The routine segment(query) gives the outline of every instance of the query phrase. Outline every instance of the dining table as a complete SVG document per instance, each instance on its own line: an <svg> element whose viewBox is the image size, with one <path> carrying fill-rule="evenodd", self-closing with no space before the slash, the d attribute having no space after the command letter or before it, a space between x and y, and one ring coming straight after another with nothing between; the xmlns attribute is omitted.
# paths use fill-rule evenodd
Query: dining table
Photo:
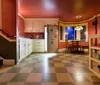
<svg viewBox="0 0 100 85"><path fill-rule="evenodd" d="M81 42L81 40L72 40L72 44L73 48L75 47L77 49L72 52L77 53L82 53L84 52L78 49L80 48L81 50L81 45L80 47L79 42Z"/></svg>

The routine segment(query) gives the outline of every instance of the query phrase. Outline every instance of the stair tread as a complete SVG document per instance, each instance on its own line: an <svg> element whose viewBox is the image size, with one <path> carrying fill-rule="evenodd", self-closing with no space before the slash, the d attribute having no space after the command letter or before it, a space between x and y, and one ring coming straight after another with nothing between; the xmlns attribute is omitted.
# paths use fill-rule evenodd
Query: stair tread
<svg viewBox="0 0 100 85"><path fill-rule="evenodd" d="M4 60L3 59L0 55L0 60Z"/></svg>

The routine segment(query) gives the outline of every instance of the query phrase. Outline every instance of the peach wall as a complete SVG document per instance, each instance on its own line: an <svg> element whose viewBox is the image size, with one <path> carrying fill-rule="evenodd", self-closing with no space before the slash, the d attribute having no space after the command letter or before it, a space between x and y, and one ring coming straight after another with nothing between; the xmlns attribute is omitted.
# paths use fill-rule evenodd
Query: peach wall
<svg viewBox="0 0 100 85"><path fill-rule="evenodd" d="M95 29L93 25L92 24L93 20L90 20L88 23L88 33L89 35L94 34L95 34ZM97 19L98 19L97 32L99 35L100 33L100 16L98 16Z"/></svg>
<svg viewBox="0 0 100 85"><path fill-rule="evenodd" d="M59 42L59 48L58 46L59 49L66 48L66 42Z"/></svg>
<svg viewBox="0 0 100 85"><path fill-rule="evenodd" d="M58 27L58 49L61 49L66 48L66 42L64 41L60 41L60 25L65 25L62 23L58 22L59 27L58 25L59 29Z"/></svg>
<svg viewBox="0 0 100 85"><path fill-rule="evenodd" d="M94 27L92 25L93 20L92 20L88 22L88 35L91 35L95 33L94 31Z"/></svg>
<svg viewBox="0 0 100 85"><path fill-rule="evenodd" d="M93 20L90 20L88 23L88 35L92 35L95 34L95 29L93 25L92 24ZM97 19L98 19L97 32L99 35L100 33L100 16L98 16ZM98 40L97 44L99 44L100 43L100 39L96 39ZM94 40L93 41L94 43Z"/></svg>
<svg viewBox="0 0 100 85"><path fill-rule="evenodd" d="M2 0L2 30L7 33L11 36L15 36L16 34L16 0Z"/></svg>

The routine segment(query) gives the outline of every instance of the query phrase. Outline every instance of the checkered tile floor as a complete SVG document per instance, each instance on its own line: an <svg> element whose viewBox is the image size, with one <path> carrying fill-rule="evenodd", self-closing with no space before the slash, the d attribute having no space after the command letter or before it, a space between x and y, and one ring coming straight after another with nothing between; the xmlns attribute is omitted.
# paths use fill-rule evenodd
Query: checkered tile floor
<svg viewBox="0 0 100 85"><path fill-rule="evenodd" d="M88 66L88 55L83 55L69 54L61 53L57 54L51 53L45 53L40 54L33 54L26 58L19 64L15 66L6 68L0 70L0 85L100 85L100 79L93 74L93 73L89 71Z"/></svg>

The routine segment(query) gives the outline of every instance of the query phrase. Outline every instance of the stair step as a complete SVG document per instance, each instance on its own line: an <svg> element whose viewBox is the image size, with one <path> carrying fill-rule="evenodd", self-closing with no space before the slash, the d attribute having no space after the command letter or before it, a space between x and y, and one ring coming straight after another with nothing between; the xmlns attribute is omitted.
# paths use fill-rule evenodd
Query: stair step
<svg viewBox="0 0 100 85"><path fill-rule="evenodd" d="M3 59L0 55L0 60Z"/></svg>
<svg viewBox="0 0 100 85"><path fill-rule="evenodd" d="M0 55L0 66L4 65L3 64L3 59Z"/></svg>
<svg viewBox="0 0 100 85"><path fill-rule="evenodd" d="M15 60L13 59L14 60L6 59L5 59L0 56L0 66L4 65L7 66L15 65Z"/></svg>
<svg viewBox="0 0 100 85"><path fill-rule="evenodd" d="M3 64L3 59L0 59L0 66L4 65Z"/></svg>

